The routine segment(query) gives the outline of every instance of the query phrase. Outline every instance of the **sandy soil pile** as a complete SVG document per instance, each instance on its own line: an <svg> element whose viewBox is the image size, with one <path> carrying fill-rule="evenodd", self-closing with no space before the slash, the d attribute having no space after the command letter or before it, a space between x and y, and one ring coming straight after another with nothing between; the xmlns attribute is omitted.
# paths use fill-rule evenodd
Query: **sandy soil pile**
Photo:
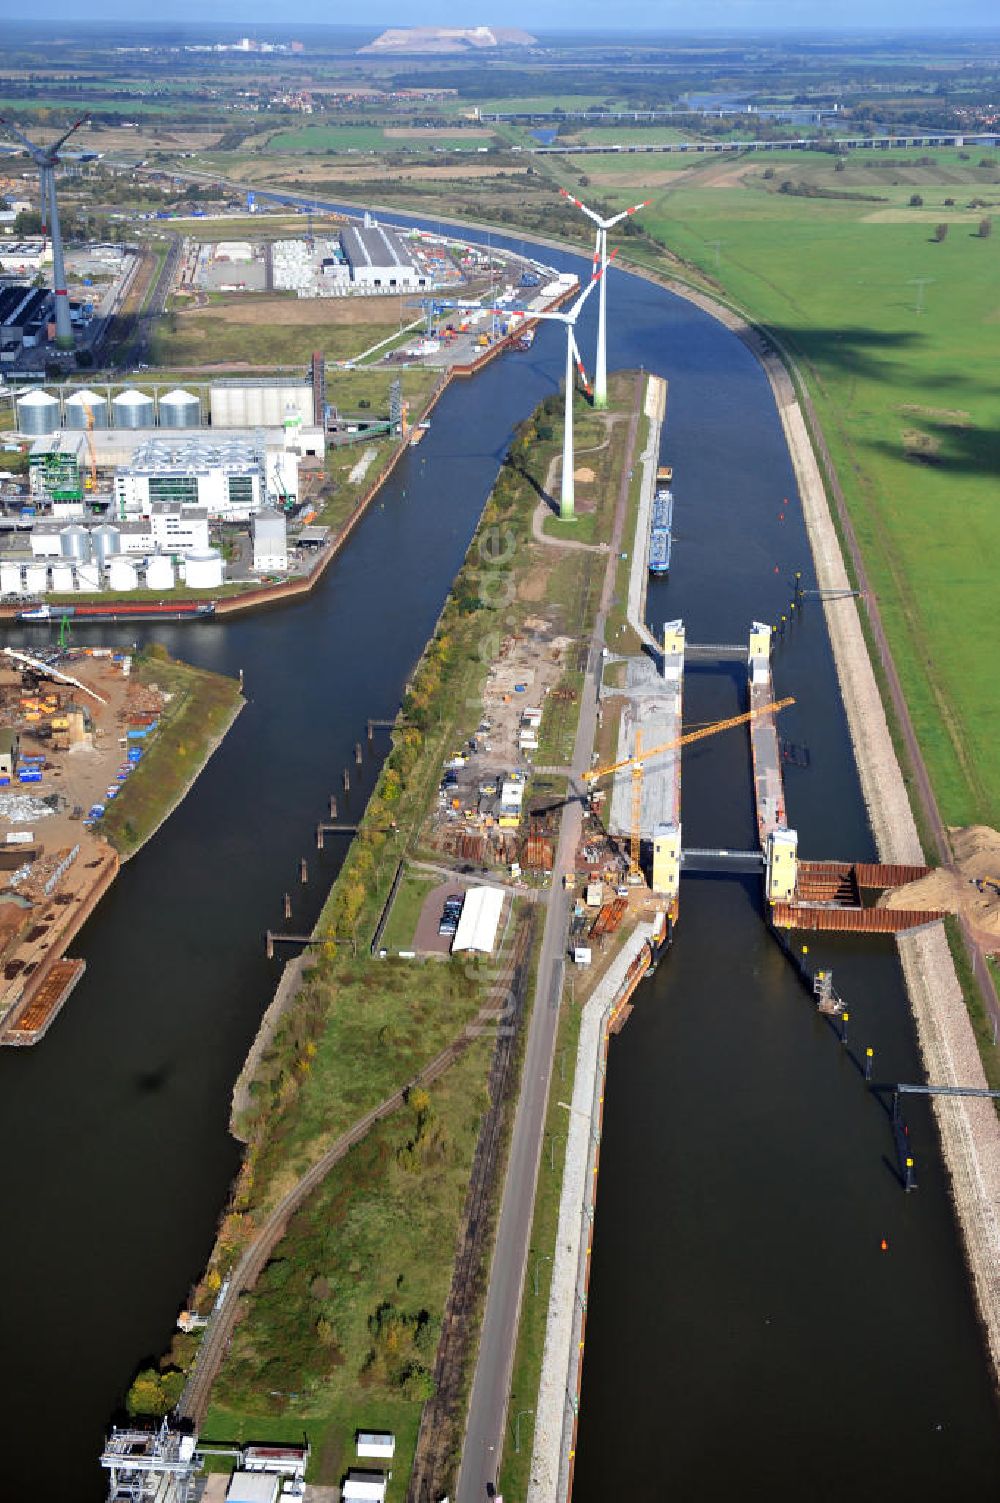
<svg viewBox="0 0 1000 1503"><path fill-rule="evenodd" d="M943 910L963 914L989 947L991 937L994 942L993 948L1000 949L1000 890L989 886L977 887L977 880L994 879L1000 888L1000 832L984 825L950 829L954 860L953 866L936 870L920 880L886 892L879 901L884 906L901 909Z"/></svg>

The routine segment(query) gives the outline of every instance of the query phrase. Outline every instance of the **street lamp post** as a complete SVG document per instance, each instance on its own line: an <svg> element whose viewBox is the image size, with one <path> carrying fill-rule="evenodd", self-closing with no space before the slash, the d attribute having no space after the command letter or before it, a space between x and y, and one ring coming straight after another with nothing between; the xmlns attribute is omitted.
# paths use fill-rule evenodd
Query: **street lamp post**
<svg viewBox="0 0 1000 1503"><path fill-rule="evenodd" d="M539 1293L538 1272L540 1263L544 1261L552 1262L552 1255L538 1255L535 1259L533 1269L533 1295L538 1298Z"/></svg>
<svg viewBox="0 0 1000 1503"><path fill-rule="evenodd" d="M520 1454L520 1429L519 1431L520 1420L522 1416L533 1416L535 1411L531 1408L518 1411L515 1417L515 1454Z"/></svg>

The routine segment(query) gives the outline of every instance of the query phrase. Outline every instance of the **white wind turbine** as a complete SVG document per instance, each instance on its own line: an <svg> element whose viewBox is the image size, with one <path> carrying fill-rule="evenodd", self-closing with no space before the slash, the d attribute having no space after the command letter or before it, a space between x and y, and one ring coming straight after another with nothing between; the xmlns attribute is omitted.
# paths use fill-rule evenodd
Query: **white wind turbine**
<svg viewBox="0 0 1000 1503"><path fill-rule="evenodd" d="M47 223L50 231L53 262L54 302L57 345L63 349L72 349L74 345L66 282L55 182L55 173L60 161L60 149L68 139L87 120L84 116L52 143L45 146L38 146L7 120L0 119L0 123L16 137L39 171L41 215L43 234ZM82 160L90 159L94 154L83 154Z"/></svg>
<svg viewBox="0 0 1000 1503"><path fill-rule="evenodd" d="M501 315L518 317L524 321L524 326L541 320L559 322L565 326L567 339L566 352L564 435L560 501L560 519L573 520L575 515L573 416L574 361L588 395L591 391L574 333L575 325L585 303L597 283L603 279L605 267L597 268L595 263L595 270L591 280L568 311L547 311L499 306L494 308L477 303L460 301L436 303L435 307L478 312L493 312Z"/></svg>
<svg viewBox="0 0 1000 1503"><path fill-rule="evenodd" d="M607 231L648 205L651 201L647 200L606 219L602 217L564 189L560 189L561 194L582 211L597 227L594 257L595 271L606 272L610 260L607 249ZM599 300L597 347L594 390L594 408L604 409L607 405L606 305L606 288L602 281Z"/></svg>

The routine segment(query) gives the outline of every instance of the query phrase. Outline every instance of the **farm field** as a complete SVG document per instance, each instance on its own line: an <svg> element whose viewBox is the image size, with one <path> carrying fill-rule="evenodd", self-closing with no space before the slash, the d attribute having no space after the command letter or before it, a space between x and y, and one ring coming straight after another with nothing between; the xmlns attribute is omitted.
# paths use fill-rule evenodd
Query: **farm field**
<svg viewBox="0 0 1000 1503"><path fill-rule="evenodd" d="M640 219L645 232L706 275L776 335L806 376L877 592L917 729L946 822L1000 824L1000 749L995 734L1000 624L992 607L1000 527L997 505L1000 445L996 421L996 355L1000 318L1000 241L979 229L1000 213L1000 171L975 164L992 154L974 147L968 162L951 153L869 167L850 160L839 173L833 160L776 155L715 164L659 193ZM783 182L838 194L866 194L865 201L810 197L780 188Z"/></svg>

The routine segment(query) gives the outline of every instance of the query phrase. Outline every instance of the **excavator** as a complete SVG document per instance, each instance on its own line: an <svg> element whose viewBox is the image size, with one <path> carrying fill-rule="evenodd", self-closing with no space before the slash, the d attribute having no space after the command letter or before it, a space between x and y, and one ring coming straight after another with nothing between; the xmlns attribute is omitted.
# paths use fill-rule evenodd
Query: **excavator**
<svg viewBox="0 0 1000 1503"><path fill-rule="evenodd" d="M613 763L591 769L581 774L585 783L592 785L625 769L632 769L632 796L629 858L632 878L641 880L640 854L641 838L642 783L645 763L658 755L712 736L731 728L774 714L795 703L794 697L785 697L730 718L708 724L683 734L669 741L647 749L643 747L641 729L637 726L635 732L635 747L632 755Z"/></svg>

